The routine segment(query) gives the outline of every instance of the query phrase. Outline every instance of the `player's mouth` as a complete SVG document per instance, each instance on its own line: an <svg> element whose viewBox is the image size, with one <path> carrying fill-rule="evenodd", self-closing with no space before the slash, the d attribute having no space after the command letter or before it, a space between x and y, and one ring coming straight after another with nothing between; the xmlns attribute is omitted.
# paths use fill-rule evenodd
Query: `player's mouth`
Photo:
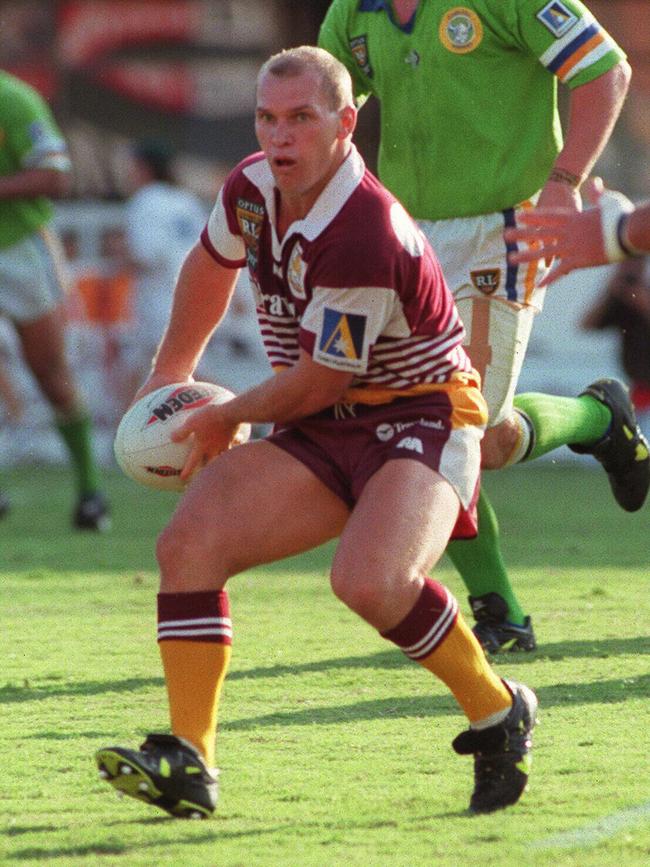
<svg viewBox="0 0 650 867"><path fill-rule="evenodd" d="M283 173L289 171L297 165L297 160L287 157L273 157L271 160L271 164L274 170Z"/></svg>

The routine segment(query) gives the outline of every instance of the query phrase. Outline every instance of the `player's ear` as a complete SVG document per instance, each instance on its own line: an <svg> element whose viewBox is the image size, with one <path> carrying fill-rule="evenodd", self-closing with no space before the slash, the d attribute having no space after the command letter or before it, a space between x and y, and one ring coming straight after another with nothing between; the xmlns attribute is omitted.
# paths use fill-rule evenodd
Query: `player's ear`
<svg viewBox="0 0 650 867"><path fill-rule="evenodd" d="M356 127L357 117L357 109L350 105L348 105L339 111L339 137L343 139L352 135Z"/></svg>

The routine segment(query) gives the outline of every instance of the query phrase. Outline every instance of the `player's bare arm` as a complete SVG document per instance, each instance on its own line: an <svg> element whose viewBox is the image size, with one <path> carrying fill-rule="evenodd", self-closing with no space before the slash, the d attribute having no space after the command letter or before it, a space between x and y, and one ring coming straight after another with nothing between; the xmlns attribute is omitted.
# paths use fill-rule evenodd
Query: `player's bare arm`
<svg viewBox="0 0 650 867"><path fill-rule="evenodd" d="M170 320L152 365L151 374L137 393L134 400L167 383L189 380L210 337L227 310L236 284L238 270L223 267L208 253L201 243L197 242L187 256L178 278Z"/></svg>
<svg viewBox="0 0 650 867"><path fill-rule="evenodd" d="M207 406L193 413L187 421L172 437L175 441L182 441L192 434L194 438L194 446L181 475L182 479L190 478L196 468L207 462L230 446L242 422L257 423L290 423L314 414L331 405L341 398L352 379L352 374L338 371L316 362L302 349L298 363L294 366L281 371L260 384L224 404Z"/></svg>
<svg viewBox="0 0 650 867"><path fill-rule="evenodd" d="M71 187L71 178L69 172L48 168L34 168L20 171L0 178L0 199L9 199L42 196L50 198L61 198L69 194Z"/></svg>
<svg viewBox="0 0 650 867"><path fill-rule="evenodd" d="M538 201L538 207L566 207L579 211L581 207L579 188L583 180L587 177L606 145L621 110L628 89L632 70L626 61L621 61L609 71L587 83L577 87L571 91L568 128L563 149L558 156Z"/></svg>

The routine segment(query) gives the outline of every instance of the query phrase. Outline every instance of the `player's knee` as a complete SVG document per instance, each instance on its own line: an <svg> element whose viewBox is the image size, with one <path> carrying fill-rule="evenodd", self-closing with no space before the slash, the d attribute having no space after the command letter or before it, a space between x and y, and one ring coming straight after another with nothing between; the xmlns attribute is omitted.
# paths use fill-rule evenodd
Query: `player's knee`
<svg viewBox="0 0 650 867"><path fill-rule="evenodd" d="M174 526L170 524L159 534L156 545L156 557L162 576L179 575L178 583L182 583L184 571L182 565L186 560L188 553L192 546L192 541L188 535L176 532Z"/></svg>
<svg viewBox="0 0 650 867"><path fill-rule="evenodd" d="M335 595L349 608L369 623L375 624L386 619L387 608L391 608L391 600L400 597L403 589L414 580L414 576L407 574L383 575L379 569L370 570L366 573L360 574L358 569L343 570L333 567L330 577L331 586Z"/></svg>
<svg viewBox="0 0 650 867"><path fill-rule="evenodd" d="M503 467L517 445L519 434L519 427L515 420L509 418L494 427L487 429L481 447L481 465L483 469L498 469Z"/></svg>
<svg viewBox="0 0 650 867"><path fill-rule="evenodd" d="M62 415L68 414L76 408L78 401L76 389L66 368L60 368L54 365L50 367L46 365L32 370L44 396L55 410Z"/></svg>
<svg viewBox="0 0 650 867"><path fill-rule="evenodd" d="M378 587L378 582L369 576L361 576L344 570L333 569L330 576L330 581L332 589L337 598L353 611L365 619L372 619L372 613L376 608L380 598Z"/></svg>
<svg viewBox="0 0 650 867"><path fill-rule="evenodd" d="M206 533L205 528L172 521L159 535L156 546L156 554L161 576L161 589L165 592L190 592L195 590L217 588L223 585L232 572L228 568L228 560L225 552L221 551L219 536Z"/></svg>

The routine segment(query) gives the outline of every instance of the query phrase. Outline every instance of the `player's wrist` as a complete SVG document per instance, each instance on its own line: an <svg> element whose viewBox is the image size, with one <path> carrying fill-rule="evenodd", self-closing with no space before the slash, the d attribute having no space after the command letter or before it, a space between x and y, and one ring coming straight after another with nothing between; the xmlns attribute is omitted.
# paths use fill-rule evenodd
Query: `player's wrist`
<svg viewBox="0 0 650 867"><path fill-rule="evenodd" d="M605 253L608 261L613 263L623 261L633 255L641 255L640 251L636 251L627 236L627 221L634 208L632 202L623 194L613 191L605 191L599 203L600 223Z"/></svg>
<svg viewBox="0 0 650 867"><path fill-rule="evenodd" d="M556 166L551 171L548 178L548 182L558 183L567 186L576 191L578 191L586 178L585 174L577 174L569 170Z"/></svg>
<svg viewBox="0 0 650 867"><path fill-rule="evenodd" d="M633 211L627 211L620 216L617 225L617 236L618 242L623 251L630 257L640 257L648 254L644 251L634 246L629 236L629 227L630 219L632 215Z"/></svg>

